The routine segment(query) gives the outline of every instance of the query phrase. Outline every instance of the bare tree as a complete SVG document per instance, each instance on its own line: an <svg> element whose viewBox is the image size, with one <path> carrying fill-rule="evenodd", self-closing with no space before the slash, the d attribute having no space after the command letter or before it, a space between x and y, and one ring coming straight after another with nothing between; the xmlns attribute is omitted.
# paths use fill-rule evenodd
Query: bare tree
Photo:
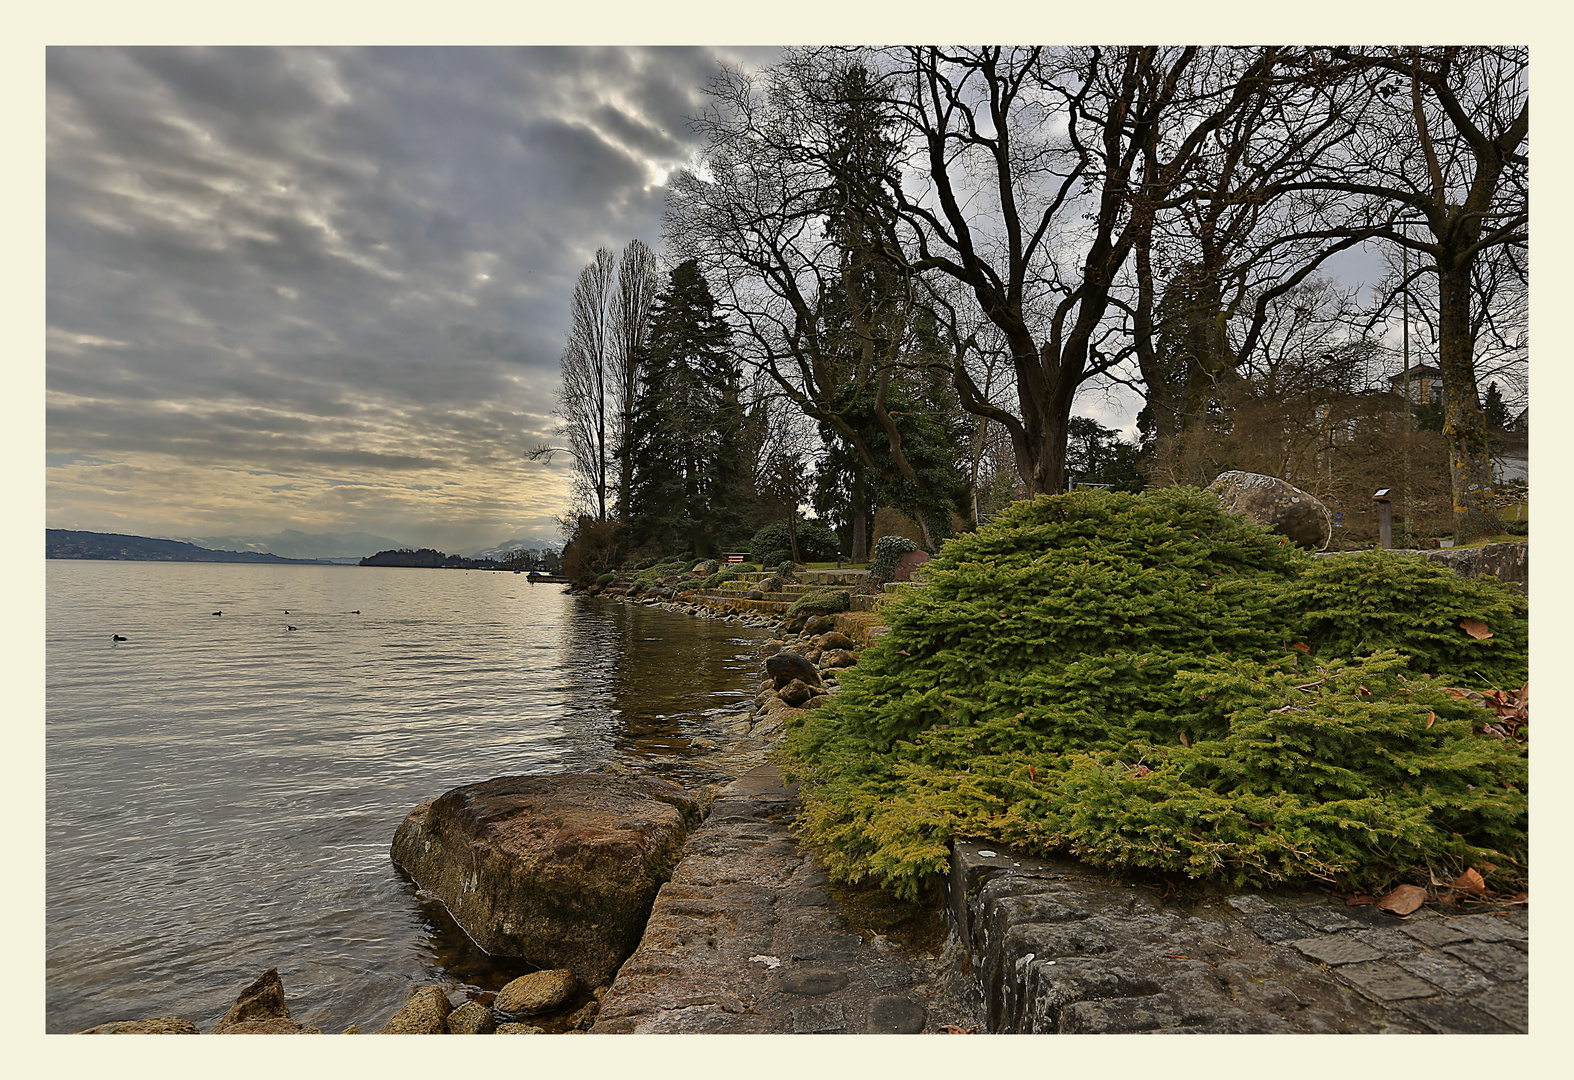
<svg viewBox="0 0 1574 1080"><path fill-rule="evenodd" d="M632 457L626 451L639 389L641 349L647 338L652 305L660 286L655 256L644 242L634 238L624 249L618 263L616 288L612 301L610 368L615 397L613 444L620 466L617 496L620 517L630 486L634 464Z"/></svg>
<svg viewBox="0 0 1574 1080"><path fill-rule="evenodd" d="M608 521L609 487L608 468L615 449L609 439L609 428L620 422L612 410L611 392L615 386L614 358L617 351L614 335L616 312L613 307L615 260L610 250L601 247L577 279L570 306L571 326L560 362L561 378L558 394L559 437L567 440L568 447L539 446L529 453L531 460L550 460L555 453L568 452L575 462L575 504L593 510L597 521Z"/></svg>
<svg viewBox="0 0 1574 1080"><path fill-rule="evenodd" d="M1420 256L1411 274L1435 278L1439 366L1444 382L1444 434L1448 443L1457 534L1466 539L1496 532L1487 431L1480 405L1476 344L1481 327L1478 263L1497 247L1523 248L1528 242L1528 50L1522 47L1448 47L1330 49L1327 60L1365 83L1376 111L1344 154L1321 162L1321 174L1297 185L1300 189L1359 195L1394 208L1394 223L1379 233L1380 238Z"/></svg>

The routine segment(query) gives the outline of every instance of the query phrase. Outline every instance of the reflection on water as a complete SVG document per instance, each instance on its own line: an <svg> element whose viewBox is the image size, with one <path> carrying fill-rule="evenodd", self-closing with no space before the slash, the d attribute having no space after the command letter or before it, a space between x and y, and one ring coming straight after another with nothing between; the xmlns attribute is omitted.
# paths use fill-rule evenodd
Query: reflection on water
<svg viewBox="0 0 1574 1080"><path fill-rule="evenodd" d="M412 805L454 786L506 774L592 770L616 760L690 786L726 778L722 761L702 752L750 702L758 633L725 623L581 597L506 574L383 568L51 561L48 565L46 683L47 1029L67 1032L115 1019L174 1014L210 1027L257 974L277 965L296 1018L334 1032L353 1022L374 1031L417 985L435 981L481 993L497 989L520 969L487 958L440 916L431 916L387 858L392 833Z"/></svg>

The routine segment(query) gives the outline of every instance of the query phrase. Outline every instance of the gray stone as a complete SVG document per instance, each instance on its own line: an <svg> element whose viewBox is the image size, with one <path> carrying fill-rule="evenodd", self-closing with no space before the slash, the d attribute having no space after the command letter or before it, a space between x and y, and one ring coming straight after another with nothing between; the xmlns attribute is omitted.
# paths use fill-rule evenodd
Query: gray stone
<svg viewBox="0 0 1574 1080"><path fill-rule="evenodd" d="M1443 951L1461 959L1501 981L1507 982L1527 979L1528 973L1528 958L1508 944L1468 942L1444 947Z"/></svg>
<svg viewBox="0 0 1574 1080"><path fill-rule="evenodd" d="M1443 990L1453 994L1467 995L1491 987L1494 983L1474 967L1441 953L1428 951L1396 959L1396 963L1405 970L1426 980Z"/></svg>
<svg viewBox="0 0 1574 1080"><path fill-rule="evenodd" d="M842 1004L832 1002L807 1005L792 1009L789 1014L791 1029L794 1033L839 1033L847 1031L847 1021Z"/></svg>
<svg viewBox="0 0 1574 1080"><path fill-rule="evenodd" d="M1290 943L1299 951L1314 960L1334 966L1350 964L1379 959L1382 954L1351 936L1327 936L1301 939Z"/></svg>
<svg viewBox="0 0 1574 1080"><path fill-rule="evenodd" d="M871 980L879 989L890 989L908 985L913 981L913 972L907 964L897 961L870 966L867 970Z"/></svg>
<svg viewBox="0 0 1574 1080"><path fill-rule="evenodd" d="M795 906L824 906L829 904L829 895L822 889L804 889L795 894L792 901Z"/></svg>
<svg viewBox="0 0 1574 1080"><path fill-rule="evenodd" d="M1470 1000L1472 1004L1502 1021L1515 1031L1528 1032L1528 984L1524 982L1508 982L1492 990L1479 993Z"/></svg>
<svg viewBox="0 0 1574 1080"><path fill-rule="evenodd" d="M1341 911L1326 907L1317 906L1299 909L1293 912L1294 917L1310 926L1323 931L1335 931L1360 928L1363 924Z"/></svg>
<svg viewBox="0 0 1574 1080"><path fill-rule="evenodd" d="M1401 931L1426 946L1433 948L1467 940L1467 936L1451 927L1448 922L1440 919L1430 919L1422 921L1408 922L1400 927Z"/></svg>
<svg viewBox="0 0 1574 1080"><path fill-rule="evenodd" d="M1326 547L1332 535L1332 520L1325 506L1316 498L1281 479L1242 471L1227 471L1219 475L1206 489L1218 497L1221 507L1227 512L1241 515L1257 524L1266 526L1294 543L1312 550L1320 550Z"/></svg>
<svg viewBox="0 0 1574 1080"><path fill-rule="evenodd" d="M1419 952L1422 947L1418 941L1393 929L1369 929L1356 932L1352 935L1355 939L1389 957L1406 956Z"/></svg>
<svg viewBox="0 0 1574 1080"><path fill-rule="evenodd" d="M490 1034L494 1032L496 1025L492 1010L476 1001L469 1001L449 1014L446 1020L447 1031L452 1034Z"/></svg>
<svg viewBox="0 0 1574 1080"><path fill-rule="evenodd" d="M1469 1004L1450 998L1444 997L1403 1002L1399 1007L1404 1014L1418 1021L1435 1032L1449 1034L1487 1034L1508 1033L1518 1030Z"/></svg>
<svg viewBox="0 0 1574 1080"><path fill-rule="evenodd" d="M1226 903L1245 916L1261 916L1273 914L1276 910L1273 904L1261 897L1253 894L1242 894L1226 897Z"/></svg>
<svg viewBox="0 0 1574 1080"><path fill-rule="evenodd" d="M1345 965L1338 968L1338 975L1369 995L1385 1002L1415 998L1429 997L1436 993L1436 988L1387 961L1377 961Z"/></svg>
<svg viewBox="0 0 1574 1080"><path fill-rule="evenodd" d="M1260 936L1271 942L1280 943L1304 939L1306 935L1306 925L1289 916L1281 914L1255 915L1245 923Z"/></svg>
<svg viewBox="0 0 1574 1080"><path fill-rule="evenodd" d="M1448 920L1448 925L1453 929L1461 932L1477 942L1522 941L1528 939L1528 931L1487 914L1466 916Z"/></svg>
<svg viewBox="0 0 1574 1080"><path fill-rule="evenodd" d="M808 966L794 969L782 974L778 984L781 990L789 993L812 996L819 995L841 989L849 983L849 977L843 972L828 967Z"/></svg>
<svg viewBox="0 0 1574 1080"><path fill-rule="evenodd" d="M905 997L894 995L883 995L872 999L866 1029L867 1033L892 1034L916 1034L923 1031L926 1017L923 1006Z"/></svg>

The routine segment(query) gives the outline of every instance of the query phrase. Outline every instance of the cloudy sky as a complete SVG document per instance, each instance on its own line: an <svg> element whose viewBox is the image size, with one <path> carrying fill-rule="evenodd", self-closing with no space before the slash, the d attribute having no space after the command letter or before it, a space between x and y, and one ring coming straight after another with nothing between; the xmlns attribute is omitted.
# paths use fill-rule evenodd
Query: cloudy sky
<svg viewBox="0 0 1574 1080"><path fill-rule="evenodd" d="M165 536L361 530L450 551L475 549L518 535L556 536L553 518L564 509L569 462L529 463L525 452L548 438L572 281L597 247L659 241L664 181L695 145L686 123L718 62L768 63L772 50L703 48L213 48L53 48L47 51L47 525Z"/></svg>

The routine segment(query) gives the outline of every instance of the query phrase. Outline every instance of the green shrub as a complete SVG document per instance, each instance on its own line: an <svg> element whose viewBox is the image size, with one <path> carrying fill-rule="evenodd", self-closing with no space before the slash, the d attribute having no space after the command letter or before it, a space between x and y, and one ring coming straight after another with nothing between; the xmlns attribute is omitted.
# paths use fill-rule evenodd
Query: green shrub
<svg viewBox="0 0 1574 1080"><path fill-rule="evenodd" d="M870 565L868 580L870 584L883 585L893 580L896 566L904 554L919 549L919 545L904 537L896 535L886 535L877 542Z"/></svg>
<svg viewBox="0 0 1574 1080"><path fill-rule="evenodd" d="M975 533L953 538L925 568L930 585L894 600L886 610L890 631L842 678L843 692L794 724L779 750L786 773L804 783L800 831L839 880L874 879L907 899L948 866L950 840L964 835L1043 854L1062 852L1109 868L1158 870L1241 886L1311 880L1365 888L1475 865L1497 886L1525 880L1526 763L1522 748L1478 733L1483 711L1447 692L1439 680L1406 669L1411 658L1391 649L1350 657L1328 643L1309 656L1289 647L1326 612L1296 610L1343 579L1265 530L1220 512L1211 495L1173 487L1139 496L1090 490L1018 503Z"/></svg>
<svg viewBox="0 0 1574 1080"><path fill-rule="evenodd" d="M595 582L598 585L604 586L611 583L616 580L617 574L610 572L605 572L596 577Z"/></svg>
<svg viewBox="0 0 1574 1080"><path fill-rule="evenodd" d="M1507 521L1503 523L1503 532L1509 535L1524 536L1528 536L1529 526L1529 520L1523 520Z"/></svg>
<svg viewBox="0 0 1574 1080"><path fill-rule="evenodd" d="M801 616L826 615L848 610L850 603L850 594L846 591L818 590L801 595L789 608L786 617L792 619Z"/></svg>
<svg viewBox="0 0 1574 1080"><path fill-rule="evenodd" d="M1528 600L1492 578L1465 578L1421 556L1371 551L1317 559L1286 590L1285 596L1296 613L1292 632L1320 656L1357 657L1392 648L1409 658L1410 669L1454 681L1517 688L1528 676ZM1476 641L1460 625L1467 619L1484 623L1492 637Z"/></svg>
<svg viewBox="0 0 1574 1080"><path fill-rule="evenodd" d="M776 570L776 575L779 580L783 582L791 582L795 580L796 565L789 557L781 560L778 564Z"/></svg>
<svg viewBox="0 0 1574 1080"><path fill-rule="evenodd" d="M734 581L737 575L730 571L719 571L709 575L700 583L699 587L707 590L719 588L723 583Z"/></svg>
<svg viewBox="0 0 1574 1080"><path fill-rule="evenodd" d="M749 543L750 558L762 565L772 565L792 558L787 521L784 519L766 526L753 535ZM824 561L837 559L840 547L834 532L820 522L799 520L796 529L799 555L806 561Z"/></svg>

